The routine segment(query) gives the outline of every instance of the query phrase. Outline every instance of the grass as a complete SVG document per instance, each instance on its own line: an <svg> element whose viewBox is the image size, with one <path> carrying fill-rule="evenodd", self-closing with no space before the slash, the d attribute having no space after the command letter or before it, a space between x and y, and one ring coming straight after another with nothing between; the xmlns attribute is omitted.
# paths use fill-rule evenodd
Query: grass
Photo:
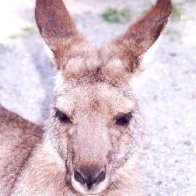
<svg viewBox="0 0 196 196"><path fill-rule="evenodd" d="M32 25L33 26L27 26L23 28L22 27L22 32L18 34L14 34L9 36L9 38L14 40L15 39L19 37L23 37L29 35L33 35L38 33L38 31L36 27Z"/></svg>
<svg viewBox="0 0 196 196"><path fill-rule="evenodd" d="M11 39L15 39L21 36L22 35L16 34L12 34L14 35L10 35L9 38Z"/></svg>
<svg viewBox="0 0 196 196"><path fill-rule="evenodd" d="M31 34L35 34L39 32L38 31L36 27L34 26L26 26L28 27L24 27L23 30L22 28L23 32Z"/></svg>
<svg viewBox="0 0 196 196"><path fill-rule="evenodd" d="M125 9L118 10L114 8L108 8L108 10L107 10L101 15L104 20L108 22L115 23L124 23L130 21L131 17L129 10L125 8Z"/></svg>
<svg viewBox="0 0 196 196"><path fill-rule="evenodd" d="M182 10L179 6L175 5L173 5L172 13L171 18L173 21L180 21L181 20Z"/></svg>

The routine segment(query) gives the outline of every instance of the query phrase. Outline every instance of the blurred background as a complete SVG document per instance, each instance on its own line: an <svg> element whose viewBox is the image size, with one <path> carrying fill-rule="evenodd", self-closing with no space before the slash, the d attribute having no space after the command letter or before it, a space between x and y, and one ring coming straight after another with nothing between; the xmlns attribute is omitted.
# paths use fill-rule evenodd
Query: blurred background
<svg viewBox="0 0 196 196"><path fill-rule="evenodd" d="M141 68L141 72L130 82L140 102L141 109L145 119L145 127L144 146L145 150L142 163L142 173L147 195L152 196L196 196L196 0L173 0L173 11L168 24L161 37L151 49L145 54ZM0 0L0 104L12 111L37 124L43 125L45 117L47 117L49 105L52 94L54 75L51 58L47 48L38 33L34 18L34 0ZM106 42L123 32L132 23L139 17L145 13L155 2L154 0L65 0L68 9L80 30L95 46L100 47Z"/></svg>

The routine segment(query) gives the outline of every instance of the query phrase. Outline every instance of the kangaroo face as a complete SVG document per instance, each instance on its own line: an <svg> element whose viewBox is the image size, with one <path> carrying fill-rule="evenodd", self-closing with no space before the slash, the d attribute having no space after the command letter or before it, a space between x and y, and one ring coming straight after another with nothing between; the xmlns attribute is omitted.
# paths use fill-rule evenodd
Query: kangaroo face
<svg viewBox="0 0 196 196"><path fill-rule="evenodd" d="M127 89L120 89L105 82L88 83L84 85L73 87L67 86L63 92L58 93L54 100L53 107L53 113L56 123L56 130L54 130L59 136L59 141L58 145L59 153L66 163L67 171L67 179L77 191L86 194L90 192L94 194L103 191L112 181L115 175L115 170L121 166L130 158L134 151L136 141L139 137L137 132L140 125L140 121L137 104L131 92Z"/></svg>
<svg viewBox="0 0 196 196"><path fill-rule="evenodd" d="M36 20L40 33L54 54L55 66L57 74L55 93L48 122L46 129L45 137L49 138L51 146L65 164L66 171L65 176L67 183L75 191L85 195L103 193L107 192L107 188L112 185L116 186L120 177L120 173L127 162L133 159L141 139L141 133L140 128L141 122L137 102L129 86L129 80L138 68L141 55L155 42L166 23L171 11L171 0L158 0L154 8L137 22L130 26L127 32L98 51L91 46L78 32L62 1L63 0L37 0L35 13L36 15Z"/></svg>

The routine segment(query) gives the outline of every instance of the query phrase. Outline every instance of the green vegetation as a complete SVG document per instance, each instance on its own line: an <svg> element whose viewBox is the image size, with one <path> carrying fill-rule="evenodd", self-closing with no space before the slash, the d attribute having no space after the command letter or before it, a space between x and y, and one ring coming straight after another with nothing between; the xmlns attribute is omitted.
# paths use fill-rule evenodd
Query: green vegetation
<svg viewBox="0 0 196 196"><path fill-rule="evenodd" d="M182 11L180 7L176 5L173 5L172 13L171 17L173 21L179 21L181 19Z"/></svg>
<svg viewBox="0 0 196 196"><path fill-rule="evenodd" d="M38 33L38 31L36 27L34 26L28 26L23 28L22 27L22 32L17 34L10 35L9 38L11 39L15 39L19 37L24 37L28 35L33 35L37 33Z"/></svg>
<svg viewBox="0 0 196 196"><path fill-rule="evenodd" d="M124 23L130 21L131 17L130 13L128 9L124 9L118 10L114 8L110 8L107 10L101 15L104 20L108 22L115 23Z"/></svg>
<svg viewBox="0 0 196 196"><path fill-rule="evenodd" d="M27 33L32 34L34 34L38 32L37 28L34 26L27 26L29 27L24 27L22 30Z"/></svg>
<svg viewBox="0 0 196 196"><path fill-rule="evenodd" d="M14 35L10 35L9 38L11 39L15 39L23 35L16 34L12 34Z"/></svg>

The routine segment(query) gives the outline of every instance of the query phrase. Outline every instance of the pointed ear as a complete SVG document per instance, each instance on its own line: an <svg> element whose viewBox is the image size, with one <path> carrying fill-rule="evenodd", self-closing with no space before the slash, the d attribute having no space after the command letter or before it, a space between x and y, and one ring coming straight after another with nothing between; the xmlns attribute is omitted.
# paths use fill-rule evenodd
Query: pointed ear
<svg viewBox="0 0 196 196"><path fill-rule="evenodd" d="M102 54L106 64L102 71L106 74L113 74L112 78L113 77L121 77L122 74L127 75L128 73L132 73L136 71L139 65L140 56L149 49L157 39L166 24L171 13L172 7L171 0L157 0L156 4L147 14L135 23L129 27L126 33L117 39L113 41L102 50ZM110 63L112 58L115 63ZM114 68L112 64L118 64L116 65ZM118 69L115 71L115 67Z"/></svg>
<svg viewBox="0 0 196 196"><path fill-rule="evenodd" d="M44 39L47 44L54 54L55 66L57 70L61 70L67 78L75 77L83 74L90 69L87 65L90 63L84 63L84 59L92 58L97 55L95 49L91 47L91 46L80 34L77 30L75 25L66 8L62 0L36 0L35 15L36 20L39 31L41 35Z"/></svg>
<svg viewBox="0 0 196 196"><path fill-rule="evenodd" d="M172 5L171 0L158 0L155 6L142 18L134 24L133 25L129 27L128 31L118 40L122 41L131 51L135 56L139 56L143 54L146 50L150 48L157 39L166 24L171 13L172 7Z"/></svg>
<svg viewBox="0 0 196 196"><path fill-rule="evenodd" d="M35 15L36 20L39 31L51 50L55 53L66 41L74 37L77 37L79 34L72 19L71 18L62 0L36 0Z"/></svg>

